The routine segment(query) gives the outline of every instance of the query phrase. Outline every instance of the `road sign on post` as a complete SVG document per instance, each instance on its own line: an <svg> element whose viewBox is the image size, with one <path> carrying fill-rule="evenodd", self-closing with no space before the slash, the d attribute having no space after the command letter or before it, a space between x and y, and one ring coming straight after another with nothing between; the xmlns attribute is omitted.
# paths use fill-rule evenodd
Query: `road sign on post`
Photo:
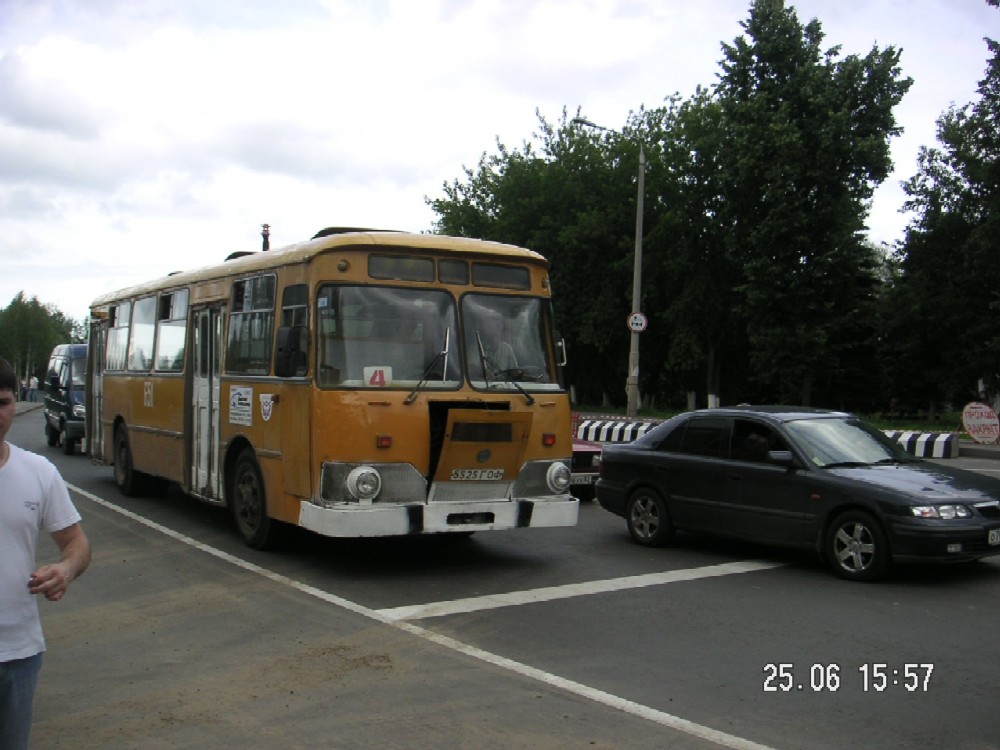
<svg viewBox="0 0 1000 750"><path fill-rule="evenodd" d="M646 316L641 312L636 311L629 314L627 321L627 325L630 331L634 333L640 333L647 329L648 321Z"/></svg>

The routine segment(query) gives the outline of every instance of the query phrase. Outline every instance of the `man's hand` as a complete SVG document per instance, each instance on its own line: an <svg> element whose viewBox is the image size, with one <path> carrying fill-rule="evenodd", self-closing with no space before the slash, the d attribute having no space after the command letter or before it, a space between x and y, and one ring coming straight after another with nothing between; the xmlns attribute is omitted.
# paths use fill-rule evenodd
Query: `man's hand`
<svg viewBox="0 0 1000 750"><path fill-rule="evenodd" d="M58 601L63 597L72 579L68 567L64 562L49 565L45 565L36 570L29 581L29 590L33 595L42 594L50 601Z"/></svg>
<svg viewBox="0 0 1000 750"><path fill-rule="evenodd" d="M91 558L91 550L89 542L80 524L76 523L51 535L61 551L61 557L58 563L40 566L31 577L28 584L30 593L35 595L42 594L50 601L59 601L67 591L69 584L86 570Z"/></svg>

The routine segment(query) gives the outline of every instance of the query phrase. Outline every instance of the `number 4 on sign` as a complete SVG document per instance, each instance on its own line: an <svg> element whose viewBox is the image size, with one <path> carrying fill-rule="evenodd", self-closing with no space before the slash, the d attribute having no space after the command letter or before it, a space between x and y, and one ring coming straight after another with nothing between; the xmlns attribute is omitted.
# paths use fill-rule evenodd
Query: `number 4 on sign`
<svg viewBox="0 0 1000 750"><path fill-rule="evenodd" d="M368 367L364 368L364 376L366 384L370 387L386 387L392 380L392 368L388 367L376 367Z"/></svg>

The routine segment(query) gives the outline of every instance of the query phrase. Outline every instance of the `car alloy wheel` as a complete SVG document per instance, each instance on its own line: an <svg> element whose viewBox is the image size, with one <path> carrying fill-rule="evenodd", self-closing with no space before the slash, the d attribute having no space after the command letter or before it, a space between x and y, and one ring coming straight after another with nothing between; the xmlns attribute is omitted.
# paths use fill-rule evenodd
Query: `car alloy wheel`
<svg viewBox="0 0 1000 750"><path fill-rule="evenodd" d="M643 546L655 547L663 545L673 537L674 531L665 502L659 494L651 490L643 489L633 494L628 501L626 516L627 523L630 534L635 542Z"/></svg>
<svg viewBox="0 0 1000 750"><path fill-rule="evenodd" d="M869 581L882 577L887 571L890 560L889 546L885 535L875 518L863 511L849 511L839 515L828 531L826 549L828 561L835 573L842 577L850 580Z"/></svg>

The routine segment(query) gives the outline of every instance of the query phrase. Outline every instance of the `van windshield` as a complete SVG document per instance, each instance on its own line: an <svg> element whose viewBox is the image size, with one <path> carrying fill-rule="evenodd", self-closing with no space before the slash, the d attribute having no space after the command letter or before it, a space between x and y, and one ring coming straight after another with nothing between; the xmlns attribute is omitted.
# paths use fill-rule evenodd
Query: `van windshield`
<svg viewBox="0 0 1000 750"><path fill-rule="evenodd" d="M86 378L87 362L86 357L74 357L72 360L71 375L73 389L83 389L86 385Z"/></svg>

